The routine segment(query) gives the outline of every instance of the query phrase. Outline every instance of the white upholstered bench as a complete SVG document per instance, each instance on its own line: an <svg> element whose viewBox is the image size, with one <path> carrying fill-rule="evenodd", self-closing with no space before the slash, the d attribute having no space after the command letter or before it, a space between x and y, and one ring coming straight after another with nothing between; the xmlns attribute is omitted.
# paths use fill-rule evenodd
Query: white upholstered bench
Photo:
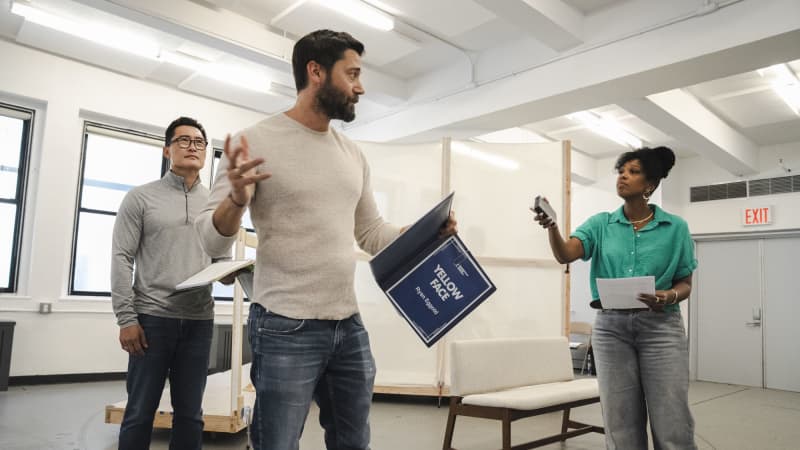
<svg viewBox="0 0 800 450"><path fill-rule="evenodd" d="M566 337L551 338L519 338L455 341L450 346L451 369L450 406L443 446L443 450L451 450L455 421L458 415L498 420L502 421L502 450L520 450L533 448L591 432L604 433L604 428L572 421L569 417L571 408L599 402L599 394L596 378L574 379L570 350ZM510 423L514 420L563 410L561 433L511 447Z"/></svg>

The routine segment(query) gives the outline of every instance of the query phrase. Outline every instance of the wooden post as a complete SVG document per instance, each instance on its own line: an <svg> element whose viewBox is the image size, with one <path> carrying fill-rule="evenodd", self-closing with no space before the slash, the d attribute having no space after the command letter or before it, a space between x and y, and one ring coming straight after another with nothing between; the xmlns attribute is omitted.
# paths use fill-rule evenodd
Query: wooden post
<svg viewBox="0 0 800 450"><path fill-rule="evenodd" d="M562 142L563 180L562 211L563 229L564 237L568 238L571 232L571 141L567 140ZM564 279L564 336L569 337L570 331L571 299L570 295L571 283L569 265L567 265L565 270Z"/></svg>
<svg viewBox="0 0 800 450"><path fill-rule="evenodd" d="M235 280L232 317L231 343L232 347L231 352L231 379L230 408L235 418L240 416L242 400L241 387L242 357L243 329L242 331L243 318L242 317L244 292L238 280ZM235 246L235 253L234 258L238 260L244 258L244 254L246 242L246 230L240 227Z"/></svg>

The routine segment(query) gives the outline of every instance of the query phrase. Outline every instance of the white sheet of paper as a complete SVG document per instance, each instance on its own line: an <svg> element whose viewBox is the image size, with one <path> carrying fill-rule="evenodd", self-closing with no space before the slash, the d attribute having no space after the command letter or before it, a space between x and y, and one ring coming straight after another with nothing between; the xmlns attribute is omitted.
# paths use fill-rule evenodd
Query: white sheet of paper
<svg viewBox="0 0 800 450"><path fill-rule="evenodd" d="M654 276L645 276L643 277L619 278L611 278L607 279L599 278L596 279L598 289L601 302L604 309L616 309L647 308L646 304L636 299L639 293L655 294L655 281Z"/></svg>
<svg viewBox="0 0 800 450"><path fill-rule="evenodd" d="M187 279L176 286L176 290L183 290L210 284L221 279L227 275L235 271L253 264L255 260L249 259L243 260L236 260L220 261L212 264Z"/></svg>

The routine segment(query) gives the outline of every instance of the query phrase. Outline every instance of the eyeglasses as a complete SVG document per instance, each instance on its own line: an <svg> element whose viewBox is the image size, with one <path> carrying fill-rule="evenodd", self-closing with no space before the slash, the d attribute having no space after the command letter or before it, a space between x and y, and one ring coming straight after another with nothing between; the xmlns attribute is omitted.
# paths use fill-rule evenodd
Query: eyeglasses
<svg viewBox="0 0 800 450"><path fill-rule="evenodd" d="M207 143L204 139L200 138L193 139L188 136L181 136L173 139L170 143L177 143L178 147L182 149L189 149L193 145L195 149L200 150L206 150Z"/></svg>

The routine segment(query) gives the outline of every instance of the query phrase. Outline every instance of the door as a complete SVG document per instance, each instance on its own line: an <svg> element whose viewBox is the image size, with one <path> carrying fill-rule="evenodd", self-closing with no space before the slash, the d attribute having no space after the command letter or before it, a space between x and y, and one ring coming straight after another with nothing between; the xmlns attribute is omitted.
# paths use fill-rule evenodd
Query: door
<svg viewBox="0 0 800 450"><path fill-rule="evenodd" d="M698 380L763 387L762 327L758 318L761 310L761 240L729 240L725 241L702 241L697 244L697 256L699 263L695 278L695 282L698 319L697 334L697 376Z"/></svg>
<svg viewBox="0 0 800 450"><path fill-rule="evenodd" d="M795 391L800 393L800 302L797 279L800 274L800 267L797 260L800 253L800 238L782 238L780 239L769 239L764 242L764 276L765 284L764 319L765 379L767 388Z"/></svg>

